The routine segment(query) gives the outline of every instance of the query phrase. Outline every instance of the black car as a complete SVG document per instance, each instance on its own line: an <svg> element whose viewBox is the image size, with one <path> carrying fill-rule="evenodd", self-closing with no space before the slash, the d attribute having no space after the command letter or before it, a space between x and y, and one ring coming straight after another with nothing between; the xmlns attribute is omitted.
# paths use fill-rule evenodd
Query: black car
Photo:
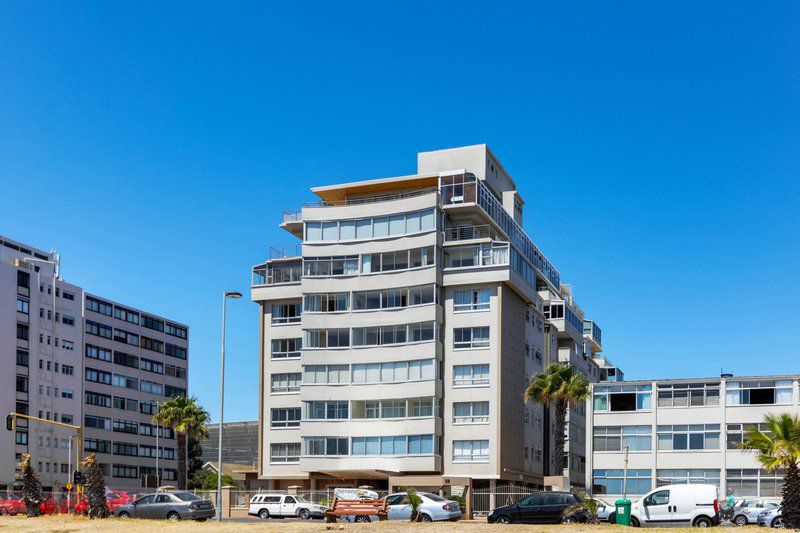
<svg viewBox="0 0 800 533"><path fill-rule="evenodd" d="M508 524L513 523L538 524L548 523L555 524L566 522L587 522L590 513L585 509L579 509L565 516L564 511L579 504L585 504L584 500L580 495L567 492L536 492L511 505L500 507L491 511L488 516L488 523Z"/></svg>

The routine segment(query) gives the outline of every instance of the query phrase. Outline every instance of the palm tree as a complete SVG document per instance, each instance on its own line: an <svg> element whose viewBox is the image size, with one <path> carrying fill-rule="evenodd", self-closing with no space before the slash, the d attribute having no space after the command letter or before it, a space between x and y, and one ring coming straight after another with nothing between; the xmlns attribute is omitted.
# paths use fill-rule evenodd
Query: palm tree
<svg viewBox="0 0 800 533"><path fill-rule="evenodd" d="M207 423L209 419L209 413L198 404L196 397L175 396L170 400L161 405L158 411L153 418L154 422L171 428L177 433L178 461L178 468L177 483L179 489L186 489L187 483L187 465L186 461L187 447L187 441L188 437L201 438L208 438Z"/></svg>
<svg viewBox="0 0 800 533"><path fill-rule="evenodd" d="M550 364L544 371L532 376L531 382L525 392L525 400L534 402L548 408L555 406L554 452L555 456L555 471L561 474L565 468L564 453L565 437L564 433L566 422L567 410L569 406L575 406L585 401L590 395L589 383L585 376L567 364L558 362Z"/></svg>
<svg viewBox="0 0 800 533"><path fill-rule="evenodd" d="M783 414L766 414L763 422L767 427L767 431L762 431L755 426L746 433L744 441L740 446L744 449L757 453L757 457L763 468L768 471L786 470L782 492L782 514L786 528L800 529L800 470L797 465L800 460L800 417Z"/></svg>

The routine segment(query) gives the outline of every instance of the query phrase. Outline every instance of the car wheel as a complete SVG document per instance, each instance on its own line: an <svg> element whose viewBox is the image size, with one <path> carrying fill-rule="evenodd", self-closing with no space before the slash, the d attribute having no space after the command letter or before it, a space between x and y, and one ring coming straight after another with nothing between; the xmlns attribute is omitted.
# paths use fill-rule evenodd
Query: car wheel
<svg viewBox="0 0 800 533"><path fill-rule="evenodd" d="M608 522L612 524L615 524L616 522L616 517L615 513L611 513L608 517Z"/></svg>
<svg viewBox="0 0 800 533"><path fill-rule="evenodd" d="M709 518L701 516L695 519L692 525L695 527L699 527L703 528L710 527L714 524L712 522Z"/></svg>
<svg viewBox="0 0 800 533"><path fill-rule="evenodd" d="M746 516L742 515L739 515L734 518L734 523L738 526L746 526L748 522Z"/></svg>
<svg viewBox="0 0 800 533"><path fill-rule="evenodd" d="M258 516L260 519L264 520L269 519L270 515L269 516L269 512L267 509L263 509L259 511Z"/></svg>
<svg viewBox="0 0 800 533"><path fill-rule="evenodd" d="M776 528L784 528L784 521L782 517L776 517L772 522L771 527Z"/></svg>
<svg viewBox="0 0 800 533"><path fill-rule="evenodd" d="M633 527L640 527L640 523L638 519L635 517L631 516L630 520L632 528Z"/></svg>
<svg viewBox="0 0 800 533"><path fill-rule="evenodd" d="M304 509L300 509L298 513L298 517L304 520L306 520L310 519L311 515L310 511L308 509L302 508Z"/></svg>
<svg viewBox="0 0 800 533"><path fill-rule="evenodd" d="M355 523L367 523L371 522L370 518L367 516L356 516L354 520Z"/></svg>
<svg viewBox="0 0 800 533"><path fill-rule="evenodd" d="M511 524L512 522L510 518L506 516L499 516L499 517L495 519L495 523L500 524Z"/></svg>
<svg viewBox="0 0 800 533"><path fill-rule="evenodd" d="M176 512L172 511L174 512L170 512L167 516L167 519L171 521L178 521L181 519L180 515Z"/></svg>
<svg viewBox="0 0 800 533"><path fill-rule="evenodd" d="M418 520L420 522L433 522L433 520L430 515L424 514L420 514Z"/></svg>
<svg viewBox="0 0 800 533"><path fill-rule="evenodd" d="M131 518L130 514L126 512L120 512L117 516L119 517L117 518L126 519Z"/></svg>
<svg viewBox="0 0 800 533"><path fill-rule="evenodd" d="M561 522L563 524L571 524L576 523L576 521L575 517L571 516L566 516L568 517L564 517Z"/></svg>

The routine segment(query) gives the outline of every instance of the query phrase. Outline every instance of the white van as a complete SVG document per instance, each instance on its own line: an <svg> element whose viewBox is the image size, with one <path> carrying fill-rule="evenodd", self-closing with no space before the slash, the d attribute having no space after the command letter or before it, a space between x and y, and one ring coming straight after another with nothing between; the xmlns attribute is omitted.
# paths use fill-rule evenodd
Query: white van
<svg viewBox="0 0 800 533"><path fill-rule="evenodd" d="M248 515L257 516L262 519L276 518L297 517L304 519L317 518L323 518L326 507L309 502L300 496L278 494L260 493L252 497L249 503Z"/></svg>
<svg viewBox="0 0 800 533"><path fill-rule="evenodd" d="M631 525L635 527L645 526L664 527L686 527L690 526L703 527L711 527L719 524L718 503L718 487L714 485L698 484L682 484L661 486L645 495L637 501L632 503L631 514Z"/></svg>

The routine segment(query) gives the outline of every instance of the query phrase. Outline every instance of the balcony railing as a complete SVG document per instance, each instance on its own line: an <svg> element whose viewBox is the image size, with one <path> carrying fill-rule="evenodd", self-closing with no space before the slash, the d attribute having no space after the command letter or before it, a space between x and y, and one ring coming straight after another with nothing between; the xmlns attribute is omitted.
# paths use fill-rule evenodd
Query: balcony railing
<svg viewBox="0 0 800 533"><path fill-rule="evenodd" d="M447 248L445 254L445 264L447 268L482 267L486 266L509 265L509 243L503 243L502 244L494 243L482 244Z"/></svg>
<svg viewBox="0 0 800 533"><path fill-rule="evenodd" d="M409 191L398 193L385 194L368 196L361 196L338 201L328 201L322 200L314 202L310 202L304 203L304 207L326 207L341 206L358 205L397 200L421 196L438 192L438 187L427 187L429 188L416 189Z"/></svg>
<svg viewBox="0 0 800 533"><path fill-rule="evenodd" d="M302 246L299 244L294 244L290 245L282 245L270 247L269 259L282 259L296 257L300 257L302 254Z"/></svg>
<svg viewBox="0 0 800 533"><path fill-rule="evenodd" d="M457 226L446 228L443 233L445 242L480 239L487 239L498 240L499 236L495 230L489 225L471 225L469 226Z"/></svg>
<svg viewBox="0 0 800 533"><path fill-rule="evenodd" d="M284 210L282 220L283 223L298 222L302 221L302 209L296 209L294 210Z"/></svg>
<svg viewBox="0 0 800 533"><path fill-rule="evenodd" d="M601 338L602 334L601 329L594 321L588 320L583 321L583 334L587 336L591 336L598 344L602 345L602 340Z"/></svg>

